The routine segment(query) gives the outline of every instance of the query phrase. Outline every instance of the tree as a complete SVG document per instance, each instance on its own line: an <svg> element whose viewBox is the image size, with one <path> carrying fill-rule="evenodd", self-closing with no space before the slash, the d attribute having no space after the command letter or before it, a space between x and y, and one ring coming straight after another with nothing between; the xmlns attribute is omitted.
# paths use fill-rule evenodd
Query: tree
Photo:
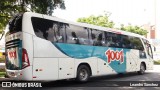
<svg viewBox="0 0 160 90"><path fill-rule="evenodd" d="M147 30L144 29L138 26L133 26L130 24L126 26L125 27L122 23L121 25L121 28L119 29L126 31L138 34L142 35L146 35L148 33Z"/></svg>
<svg viewBox="0 0 160 90"><path fill-rule="evenodd" d="M1 0L0 3L0 34L8 22L11 17L17 13L19 13L29 11L35 12L39 13L44 14L52 15L54 9L58 8L57 7L62 9L66 9L65 8L64 0Z"/></svg>
<svg viewBox="0 0 160 90"><path fill-rule="evenodd" d="M92 15L88 17L79 18L77 21L79 22L91 24L104 27L115 28L114 25L116 24L112 21L109 21L109 16L112 14L108 13L106 13L103 15L96 16ZM147 33L148 32L144 29L138 26L133 26L130 24L126 26L125 27L122 23L120 28L116 28L118 29L130 32L142 35L146 35Z"/></svg>
<svg viewBox="0 0 160 90"><path fill-rule="evenodd" d="M91 24L99 26L106 27L113 28L115 24L114 23L113 21L109 21L109 15L106 13L105 15L101 15L97 16L92 15L88 17L79 18L77 21L79 22Z"/></svg>

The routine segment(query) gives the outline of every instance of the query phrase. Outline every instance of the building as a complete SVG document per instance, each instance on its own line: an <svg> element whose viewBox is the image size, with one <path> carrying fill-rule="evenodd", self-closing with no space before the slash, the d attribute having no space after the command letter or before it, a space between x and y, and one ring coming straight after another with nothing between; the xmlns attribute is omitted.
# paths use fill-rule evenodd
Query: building
<svg viewBox="0 0 160 90"><path fill-rule="evenodd" d="M149 22L148 24L144 24L144 25L142 25L142 27L143 29L147 30L148 33L147 33L147 35L145 36L151 43L155 47L155 49L153 49L153 55L154 55L153 57L154 57L154 60L160 60L160 39L158 39L157 34L158 33L157 30L160 30L160 29L158 29L156 28L156 25L152 25ZM160 36L160 33L159 36ZM154 51L155 50L155 51Z"/></svg>
<svg viewBox="0 0 160 90"><path fill-rule="evenodd" d="M155 25L151 25L150 23L146 24L145 24L141 26L143 29L147 30L148 33L147 34L145 37L148 39L155 39L156 38L155 33Z"/></svg>

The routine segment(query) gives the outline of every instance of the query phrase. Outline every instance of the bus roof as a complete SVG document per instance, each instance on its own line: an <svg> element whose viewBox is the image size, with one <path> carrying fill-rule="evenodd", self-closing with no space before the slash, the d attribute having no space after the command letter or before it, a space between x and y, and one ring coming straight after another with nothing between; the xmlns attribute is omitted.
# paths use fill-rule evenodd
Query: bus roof
<svg viewBox="0 0 160 90"><path fill-rule="evenodd" d="M121 30L119 30L112 28L98 26L90 24L77 22L69 21L68 21L64 19L59 18L54 16L50 16L42 14L30 12L26 12L23 14L27 15L31 15L29 16L33 17L31 16L36 17L43 16L40 18L44 17L43 18L57 21L65 23L69 23L70 24L79 26L86 27L99 30L102 31L106 31L115 33L120 34L132 36L142 38L146 39L145 38L145 37L141 35L129 32Z"/></svg>

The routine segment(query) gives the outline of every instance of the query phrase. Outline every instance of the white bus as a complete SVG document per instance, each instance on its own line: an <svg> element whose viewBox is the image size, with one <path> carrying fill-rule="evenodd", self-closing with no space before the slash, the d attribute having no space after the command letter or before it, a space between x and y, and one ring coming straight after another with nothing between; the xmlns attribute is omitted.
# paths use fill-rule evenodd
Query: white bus
<svg viewBox="0 0 160 90"><path fill-rule="evenodd" d="M11 78L15 80L58 80L75 78L77 81L84 82L88 81L89 77L94 76L99 76L103 75L124 73L129 72L133 72L137 71L139 74L143 74L145 71L153 68L152 51L151 46L147 40L144 37L137 34L127 32L119 30L114 30L110 28L106 28L88 24L83 23L71 22L61 19L54 17L35 13L28 12L16 15L9 23L9 31L6 35L5 41L6 47L6 67L7 75Z"/></svg>

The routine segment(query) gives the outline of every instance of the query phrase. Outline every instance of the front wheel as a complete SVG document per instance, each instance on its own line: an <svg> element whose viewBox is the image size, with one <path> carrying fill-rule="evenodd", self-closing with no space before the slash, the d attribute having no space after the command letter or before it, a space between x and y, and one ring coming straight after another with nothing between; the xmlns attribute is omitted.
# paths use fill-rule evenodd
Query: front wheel
<svg viewBox="0 0 160 90"><path fill-rule="evenodd" d="M90 74L90 70L86 65L82 65L78 67L77 74L76 81L81 82L87 82L89 80Z"/></svg>
<svg viewBox="0 0 160 90"><path fill-rule="evenodd" d="M145 73L145 65L142 63L141 62L140 69L138 72L138 74L142 75L143 74Z"/></svg>

